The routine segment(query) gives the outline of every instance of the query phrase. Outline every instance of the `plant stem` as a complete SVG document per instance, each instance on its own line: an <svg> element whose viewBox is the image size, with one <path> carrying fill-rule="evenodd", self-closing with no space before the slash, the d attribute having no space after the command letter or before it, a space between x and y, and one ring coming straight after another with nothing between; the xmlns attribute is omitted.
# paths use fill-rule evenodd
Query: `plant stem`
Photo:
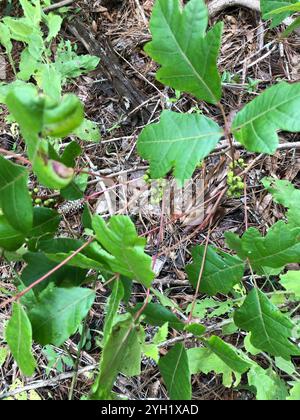
<svg viewBox="0 0 300 420"><path fill-rule="evenodd" d="M48 278L62 267L65 265L84 249L93 242L95 238L91 237L90 239L68 257L55 267L46 274L44 275L22 291L13 297L5 301L0 305L0 309L4 308L9 304L19 299L26 294L36 286L41 283Z"/></svg>
<svg viewBox="0 0 300 420"><path fill-rule="evenodd" d="M217 105L220 110L223 117L224 123L224 131L225 137L228 141L230 149L231 156L233 167L233 172L235 169L235 148L234 146L230 128L229 122L225 112L225 110L220 101Z"/></svg>

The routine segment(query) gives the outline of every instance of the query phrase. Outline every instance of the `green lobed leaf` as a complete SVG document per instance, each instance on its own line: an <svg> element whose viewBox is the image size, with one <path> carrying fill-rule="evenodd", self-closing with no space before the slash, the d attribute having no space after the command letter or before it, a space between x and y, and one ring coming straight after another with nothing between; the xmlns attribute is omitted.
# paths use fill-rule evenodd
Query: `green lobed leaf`
<svg viewBox="0 0 300 420"><path fill-rule="evenodd" d="M293 293L297 299L300 299L300 271L288 271L286 274L281 276L280 284L289 292Z"/></svg>
<svg viewBox="0 0 300 420"><path fill-rule="evenodd" d="M174 176L182 186L185 181L192 177L193 172L197 166L215 147L221 138L223 133L219 126L212 120L201 115L195 114L181 114L170 111L163 111L159 124L148 125L142 132L139 137L137 146L139 154L145 159L150 161L151 178L161 178L174 168Z"/></svg>
<svg viewBox="0 0 300 420"><path fill-rule="evenodd" d="M242 374L249 370L253 364L249 361L246 361L237 351L234 347L227 343L217 336L211 336L209 339L205 341L206 346L214 353L228 366L235 372Z"/></svg>
<svg viewBox="0 0 300 420"><path fill-rule="evenodd" d="M248 229L241 238L231 232L227 232L225 236L227 243L231 249L235 250L240 258L246 260L248 259L254 271L263 272L263 267L279 268L283 267L287 264L292 263L298 263L300 256L300 244L299 240L300 236L300 227L295 228L291 227L282 221L279 221L269 229L269 230L264 238L257 229L253 228Z"/></svg>
<svg viewBox="0 0 300 420"><path fill-rule="evenodd" d="M285 385L283 381L273 372L269 370L265 370L258 365L254 365L248 373L248 383L256 389L256 400L285 400L287 396L287 390Z"/></svg>
<svg viewBox="0 0 300 420"><path fill-rule="evenodd" d="M263 178L262 182L264 186L272 195L275 202L282 205L287 208L300 207L299 200L300 202L300 190L296 188L292 183L287 180L282 180L270 177L268 178Z"/></svg>
<svg viewBox="0 0 300 420"><path fill-rule="evenodd" d="M148 323L155 326L161 326L168 322L170 327L178 330L179 331L184 330L185 325L184 322L177 318L177 316L169 310L163 306L159 304L150 302L146 307L143 312L143 316L145 317L144 322ZM136 305L132 310L133 313L137 313L141 308L144 305L140 303Z"/></svg>
<svg viewBox="0 0 300 420"><path fill-rule="evenodd" d="M32 376L36 367L36 362L32 354L32 328L28 317L25 311L22 306L18 302L13 304L12 316L7 325L5 333L5 337L11 351L19 367L24 375L28 376Z"/></svg>
<svg viewBox="0 0 300 420"><path fill-rule="evenodd" d="M171 400L191 400L192 395L191 382L191 375L189 367L187 352L183 344L177 343L167 354L159 360L159 369L165 383Z"/></svg>
<svg viewBox="0 0 300 420"><path fill-rule="evenodd" d="M191 374L196 374L201 373L208 374L212 372L222 375L222 381L224 386L228 388L232 386L234 379L234 375L236 379L235 383L235 387L240 383L241 375L234 371L222 360L208 348L192 348L187 350L189 365Z"/></svg>
<svg viewBox="0 0 300 420"><path fill-rule="evenodd" d="M242 329L251 332L251 344L256 348L269 353L274 356L279 356L287 360L292 356L300 355L300 350L289 339L292 335L292 330L294 326L290 319L283 315L277 307L270 302L263 292L258 289L254 288L247 296L242 306L235 311L234 320L237 326Z"/></svg>
<svg viewBox="0 0 300 420"><path fill-rule="evenodd" d="M107 224L100 216L94 216L92 224L96 235L96 239L106 251L110 253L112 257L107 262L110 266L113 272L118 273L143 284L147 287L150 287L151 283L155 276L152 270L152 260L150 256L146 255L144 251L146 243L146 239L138 237L135 226L129 217L125 216L113 216Z"/></svg>
<svg viewBox="0 0 300 420"><path fill-rule="evenodd" d="M232 290L233 286L240 282L244 273L244 261L237 257L234 257L219 250L215 250L213 247L209 246L207 251L204 270L200 285L200 292L213 296L219 293L227 294ZM205 246L197 246L192 249L193 263L187 266L186 269L191 284L196 288L199 276L199 275L205 250Z"/></svg>
<svg viewBox="0 0 300 420"><path fill-rule="evenodd" d="M28 315L32 325L34 340L43 345L52 344L58 346L62 345L68 338L76 332L81 322L88 313L94 301L95 296L95 292L89 289L76 287L70 288L62 288L50 286L40 293L37 304L29 309Z"/></svg>
<svg viewBox="0 0 300 420"><path fill-rule="evenodd" d="M64 83L71 78L76 78L83 74L88 73L93 70L98 66L100 60L99 57L88 55L77 55L73 49L72 45L70 41L62 41L58 46L56 54L56 59L55 64L56 70L60 73Z"/></svg>
<svg viewBox="0 0 300 420"><path fill-rule="evenodd" d="M290 84L283 82L269 88L244 107L236 116L233 122L232 129L234 135L237 140L246 147L246 149L253 152L274 154L278 146L279 142L277 131L282 130L292 132L300 132L300 83Z"/></svg>
<svg viewBox="0 0 300 420"><path fill-rule="evenodd" d="M46 257L46 255L40 252L28 252L23 257L27 265L23 271L21 277L21 279L25 286L29 286L37 280L55 268L57 264ZM63 266L38 285L34 287L33 291L37 297L50 283L52 283L60 287L80 286L86 278L87 270L80 269L75 267Z"/></svg>
<svg viewBox="0 0 300 420"><path fill-rule="evenodd" d="M57 211L48 208L42 207L35 207L33 210L33 225L32 229L28 233L28 237L31 239L38 240L45 237L52 237L56 232L58 228L61 218Z"/></svg>
<svg viewBox="0 0 300 420"><path fill-rule="evenodd" d="M16 230L26 234L32 228L33 222L33 211L31 199L28 190L28 182L29 174L26 169L7 160L2 156L0 154L0 206L5 217L10 225Z"/></svg>
<svg viewBox="0 0 300 420"><path fill-rule="evenodd" d="M219 23L206 33L208 21L208 10L203 0L190 0L184 8L181 7L179 0L156 0L153 10L150 26L153 40L145 46L145 51L162 66L157 73L157 80L175 89L192 94L198 98L214 104L221 100L221 80L217 66L217 60L221 44L223 24Z"/></svg>

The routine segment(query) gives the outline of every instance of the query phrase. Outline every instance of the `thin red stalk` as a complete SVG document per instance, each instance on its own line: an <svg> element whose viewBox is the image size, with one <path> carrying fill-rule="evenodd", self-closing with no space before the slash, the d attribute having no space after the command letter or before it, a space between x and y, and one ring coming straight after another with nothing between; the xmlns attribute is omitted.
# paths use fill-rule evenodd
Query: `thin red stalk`
<svg viewBox="0 0 300 420"><path fill-rule="evenodd" d="M84 249L92 242L93 242L94 238L93 237L88 240L88 241L75 251L68 257L55 267L46 274L44 275L29 286L19 293L11 298L5 301L0 305L0 309L2 309L8 305L9 304L19 299L26 294L36 286L41 283L48 278L71 260Z"/></svg>
<svg viewBox="0 0 300 420"><path fill-rule="evenodd" d="M0 153L4 155L8 156L20 161L21 162L27 165L31 165L31 162L25 158L11 151L7 151L6 149L0 148Z"/></svg>

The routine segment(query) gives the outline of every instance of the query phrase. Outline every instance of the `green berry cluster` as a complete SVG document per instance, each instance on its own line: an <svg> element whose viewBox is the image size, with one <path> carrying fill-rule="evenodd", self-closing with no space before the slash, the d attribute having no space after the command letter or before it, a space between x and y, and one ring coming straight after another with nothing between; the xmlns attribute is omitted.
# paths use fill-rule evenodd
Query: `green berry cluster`
<svg viewBox="0 0 300 420"><path fill-rule="evenodd" d="M150 174L150 170L147 170L144 176L143 177L144 181L148 184L151 184L153 180L151 178Z"/></svg>
<svg viewBox="0 0 300 420"><path fill-rule="evenodd" d="M151 177L149 169L145 174L143 178L146 183L152 187L151 190L151 203L152 205L156 205L160 203L163 197L166 184L167 181L163 178L154 180Z"/></svg>
<svg viewBox="0 0 300 420"><path fill-rule="evenodd" d="M34 207L53 207L56 201L56 200L52 198L43 200L45 199L39 197L39 188L36 187L31 191L28 193L31 195L33 204L36 206Z"/></svg>
<svg viewBox="0 0 300 420"><path fill-rule="evenodd" d="M230 170L227 175L227 184L229 188L228 189L227 196L230 198L240 198L244 190L244 182L241 176L235 175L234 170L236 168L244 169L246 166L244 159L241 158L234 162L235 163L231 162L230 166Z"/></svg>
<svg viewBox="0 0 300 420"><path fill-rule="evenodd" d="M151 192L151 204L155 205L159 204L162 200L163 198L166 185L166 182L168 182L164 179L158 179L155 184L157 185L153 185Z"/></svg>

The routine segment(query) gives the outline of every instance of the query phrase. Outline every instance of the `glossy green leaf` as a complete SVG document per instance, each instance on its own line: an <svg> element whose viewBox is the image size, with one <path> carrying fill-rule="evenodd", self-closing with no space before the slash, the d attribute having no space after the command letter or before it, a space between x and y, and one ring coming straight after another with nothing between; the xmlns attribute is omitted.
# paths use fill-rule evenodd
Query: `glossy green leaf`
<svg viewBox="0 0 300 420"><path fill-rule="evenodd" d="M152 269L152 260L150 256L146 255L144 251L146 243L146 239L138 237L135 226L129 217L125 216L113 216L107 224L100 216L94 216L92 224L95 232L97 240L112 257L108 262L113 272L118 273L143 284L149 288L155 275Z"/></svg>
<svg viewBox="0 0 300 420"><path fill-rule="evenodd" d="M63 97L59 103L52 107L45 108L43 118L43 127L45 135L56 138L61 138L65 137L70 134L82 124L84 116L83 106L78 97L72 94L68 94Z"/></svg>
<svg viewBox="0 0 300 420"><path fill-rule="evenodd" d="M290 84L283 82L269 88L244 107L236 116L233 122L232 128L235 138L241 143L250 151L262 153L274 154L278 146L279 142L277 131L282 130L292 132L300 132L300 83Z"/></svg>
<svg viewBox="0 0 300 420"><path fill-rule="evenodd" d="M119 373L127 354L127 350L131 348L132 344L136 338L136 332L133 319L129 314L125 314L114 326L108 341L103 349L100 365L100 373L92 389L91 399L96 400L107 400L112 399L111 392L118 374Z"/></svg>
<svg viewBox="0 0 300 420"><path fill-rule="evenodd" d="M16 230L25 234L32 228L33 220L33 211L31 199L28 190L28 182L29 174L26 169L7 160L4 157L0 156L0 205L3 213L9 224Z"/></svg>
<svg viewBox="0 0 300 420"><path fill-rule="evenodd" d="M196 374L203 373L207 375L212 372L222 375L222 381L224 386L230 388L233 384L235 376L235 385L238 385L241 379L241 375L234 371L215 354L208 348L192 348L187 350L189 365L191 374Z"/></svg>
<svg viewBox="0 0 300 420"><path fill-rule="evenodd" d="M235 372L242 374L249 370L251 366L251 362L246 360L240 356L234 347L227 343L217 336L213 336L205 341L206 346L214 353L228 366Z"/></svg>
<svg viewBox="0 0 300 420"><path fill-rule="evenodd" d="M264 293L259 290L254 288L248 295L241 307L235 311L234 320L237 326L242 329L251 332L251 344L258 349L265 351L274 356L279 356L287 360L292 356L300 355L300 350L289 340L292 335L292 330L294 326L290 319L283 315L277 307L271 303Z"/></svg>
<svg viewBox="0 0 300 420"><path fill-rule="evenodd" d="M161 358L159 362L159 369L167 388L169 396L171 400L191 400L192 395L191 384L191 375L188 361L187 352L183 344L177 343L167 354L167 355Z"/></svg>
<svg viewBox="0 0 300 420"><path fill-rule="evenodd" d="M294 294L297 299L300 299L300 271L288 271L286 274L281 276L280 284L289 292Z"/></svg>
<svg viewBox="0 0 300 420"><path fill-rule="evenodd" d="M282 221L279 221L269 229L269 230L264 238L257 229L253 228L248 229L241 238L230 232L225 233L226 240L230 248L236 251L239 257L245 260L249 260L254 271L263 272L263 267L280 268L290 263L298 263L300 256L300 228L293 228Z"/></svg>
<svg viewBox="0 0 300 420"><path fill-rule="evenodd" d="M174 168L174 177L183 185L185 181L191 178L194 171L197 166L216 146L223 134L219 126L212 120L202 115L194 114L181 114L170 111L163 111L159 124L152 124L144 128L138 139L138 153L145 159L150 161L151 178L161 178Z"/></svg>
<svg viewBox="0 0 300 420"><path fill-rule="evenodd" d="M163 306L159 304L150 302L146 307L143 312L143 316L145 317L144 322L148 323L155 326L161 326L168 322L170 327L179 330L183 330L185 326L184 322L177 318L175 314ZM140 310L143 304L137 304L132 310L135 314Z"/></svg>
<svg viewBox="0 0 300 420"><path fill-rule="evenodd" d="M16 230L9 224L4 216L0 216L0 248L2 248L9 251L15 251L21 247L25 241L25 235Z"/></svg>
<svg viewBox="0 0 300 420"><path fill-rule="evenodd" d="M28 376L32 376L34 372L36 366L36 362L32 354L32 328L30 322L27 315L25 311L20 304L14 302L13 307L12 316L7 325L5 333L5 337L11 351L14 357L17 362L19 367L24 375Z"/></svg>
<svg viewBox="0 0 300 420"><path fill-rule="evenodd" d="M198 98L214 104L221 100L221 81L217 66L217 60L221 44L223 24L219 23L206 33L208 21L208 10L203 0L190 0L184 8L181 7L179 0L156 0L153 10L150 26L153 40L145 46L145 51L162 66L156 75L157 80L175 89L192 94Z"/></svg>
<svg viewBox="0 0 300 420"><path fill-rule="evenodd" d="M233 286L240 282L244 273L244 262L240 259L215 249L209 246L207 251L204 270L200 285L200 292L213 296L219 293L227 294L232 290ZM195 287L197 286L199 275L201 269L202 261L205 250L205 246L197 246L192 249L193 263L187 266L186 269L191 284Z"/></svg>
<svg viewBox="0 0 300 420"><path fill-rule="evenodd" d="M40 239L44 237L54 236L58 228L61 218L59 214L54 210L48 208L42 207L35 207L33 210L33 228L29 231L28 236L30 239L34 239L36 240Z"/></svg>
<svg viewBox="0 0 300 420"><path fill-rule="evenodd" d="M42 345L52 344L58 346L62 345L68 338L76 332L81 322L88 313L93 303L95 296L95 292L89 289L76 287L70 288L62 288L50 286L40 294L37 304L29 310L28 314L32 325L34 339Z"/></svg>
<svg viewBox="0 0 300 420"><path fill-rule="evenodd" d="M55 268L57 264L46 257L46 255L40 252L29 252L24 255L24 259L27 264L21 275L21 280L25 286L29 286L37 280ZM64 266L57 270L45 280L33 289L34 293L38 296L51 282L58 286L65 287L71 287L80 286L86 278L87 270L80 269L75 267Z"/></svg>

